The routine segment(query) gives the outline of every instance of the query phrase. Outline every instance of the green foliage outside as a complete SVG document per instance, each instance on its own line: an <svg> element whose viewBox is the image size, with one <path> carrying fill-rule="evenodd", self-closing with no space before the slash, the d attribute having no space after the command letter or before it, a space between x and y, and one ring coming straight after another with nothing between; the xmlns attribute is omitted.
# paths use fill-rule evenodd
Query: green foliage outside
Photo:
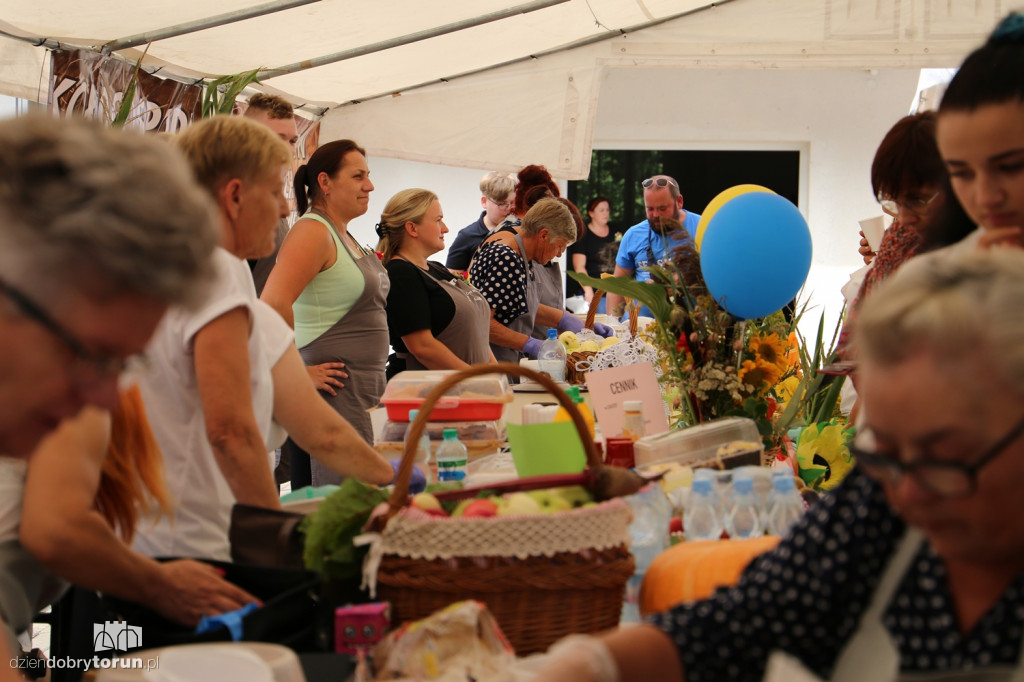
<svg viewBox="0 0 1024 682"><path fill-rule="evenodd" d="M642 180L663 172L662 152L642 150L595 150L592 155L592 162L588 180L569 182L567 198L576 204L587 221L586 207L590 200L597 196L603 196L609 200L611 213L610 224L615 231L622 232L646 218L641 185Z"/></svg>

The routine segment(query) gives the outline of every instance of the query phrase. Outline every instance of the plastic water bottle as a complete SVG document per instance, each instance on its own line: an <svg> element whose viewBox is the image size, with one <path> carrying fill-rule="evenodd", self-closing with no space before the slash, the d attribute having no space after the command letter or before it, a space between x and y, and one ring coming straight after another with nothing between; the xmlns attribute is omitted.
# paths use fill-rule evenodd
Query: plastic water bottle
<svg viewBox="0 0 1024 682"><path fill-rule="evenodd" d="M689 500L684 511L683 527L687 540L699 540L720 539L723 527L718 504L710 477L695 477L693 481Z"/></svg>
<svg viewBox="0 0 1024 682"><path fill-rule="evenodd" d="M547 329L547 339L541 344L538 354L538 368L541 373L546 373L554 382L564 382L565 374L567 355L565 349L558 340L556 329Z"/></svg>
<svg viewBox="0 0 1024 682"><path fill-rule="evenodd" d="M434 481L434 472L431 467L431 455L430 442L425 428L416 447L416 454L414 460L414 464L420 467L426 478L427 485ZM408 438L411 433L412 422L416 420L418 414L418 410L409 410L409 421L410 425L406 433L406 442L408 442Z"/></svg>
<svg viewBox="0 0 1024 682"><path fill-rule="evenodd" d="M739 539L763 536L764 528L753 486L753 478L748 476L733 478L733 497L732 506L726 518L726 528L731 538Z"/></svg>
<svg viewBox="0 0 1024 682"><path fill-rule="evenodd" d="M639 611L639 592L646 571L656 556L669 547L671 543L668 531L669 522L671 515L671 505L661 488L660 484L649 484L635 494L624 499L633 507L634 517L629 529L631 536L631 549L635 562L635 573L627 583L620 622L640 623L641 619Z"/></svg>
<svg viewBox="0 0 1024 682"><path fill-rule="evenodd" d="M443 441L438 447L435 455L438 474L438 482L462 482L467 475L467 465L468 459L466 446L458 440L458 431L453 428L446 428L443 432Z"/></svg>
<svg viewBox="0 0 1024 682"><path fill-rule="evenodd" d="M768 515L768 530L772 535L783 536L787 533L792 525L802 516L805 511L803 500L796 488L795 481L791 474L784 473L773 476L773 503Z"/></svg>

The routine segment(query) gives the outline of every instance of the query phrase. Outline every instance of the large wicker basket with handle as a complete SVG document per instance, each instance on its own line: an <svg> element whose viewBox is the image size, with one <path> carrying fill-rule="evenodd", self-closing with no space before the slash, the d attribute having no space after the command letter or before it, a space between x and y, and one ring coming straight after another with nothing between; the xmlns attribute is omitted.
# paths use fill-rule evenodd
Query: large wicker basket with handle
<svg viewBox="0 0 1024 682"><path fill-rule="evenodd" d="M481 518L438 518L408 507L408 485L415 451L407 446L389 504L392 512L381 535L380 562L376 576L378 597L390 602L397 623L422 618L453 602L470 598L485 602L518 654L542 651L566 634L595 632L616 626L619 621L625 584L634 572L634 562L629 550L629 527L633 511L623 499L614 499L589 507L551 514ZM569 412L581 438L590 468L601 463L583 418L572 401L546 375L509 363L474 366L456 373L436 386L428 395L411 427L407 443L416 444L435 401L461 380L484 373L505 373L525 377L543 385Z"/></svg>

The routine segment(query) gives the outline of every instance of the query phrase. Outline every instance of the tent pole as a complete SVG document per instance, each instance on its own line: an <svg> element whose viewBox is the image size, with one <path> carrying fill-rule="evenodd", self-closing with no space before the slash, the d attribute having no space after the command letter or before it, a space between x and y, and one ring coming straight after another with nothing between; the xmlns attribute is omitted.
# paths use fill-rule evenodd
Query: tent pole
<svg viewBox="0 0 1024 682"><path fill-rule="evenodd" d="M713 9L733 1L734 0L714 0L709 4L629 27L614 29L606 33L584 38L562 46L480 68L400 88L396 90L380 93L341 103L331 108L349 106L380 98L393 96L397 92L406 92L495 70L507 66L533 60L567 51L595 43L610 40L634 32L659 25L686 16Z"/></svg>
<svg viewBox="0 0 1024 682"><path fill-rule="evenodd" d="M300 71L382 51L470 28L517 15L531 12L567 2L572 0L535 0L530 2L461 21L364 46L274 68L260 70L258 77L260 81Z"/></svg>
<svg viewBox="0 0 1024 682"><path fill-rule="evenodd" d="M242 10L238 10L195 21L122 38L111 41L101 46L100 51L105 55L109 56L111 52L129 48L152 42L182 35L202 30L266 15L293 8L315 3L322 0L286 0L266 3Z"/></svg>

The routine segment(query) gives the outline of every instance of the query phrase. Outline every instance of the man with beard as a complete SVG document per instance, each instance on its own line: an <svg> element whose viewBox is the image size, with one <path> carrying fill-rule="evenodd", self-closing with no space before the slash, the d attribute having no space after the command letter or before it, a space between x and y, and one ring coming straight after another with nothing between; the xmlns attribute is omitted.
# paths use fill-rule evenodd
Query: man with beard
<svg viewBox="0 0 1024 682"><path fill-rule="evenodd" d="M683 198L676 180L666 175L656 175L642 181L647 219L628 229L621 240L613 276L629 276L641 282L649 282L651 277L644 267L662 264L671 260L673 250L684 243L691 242L698 226L701 215L683 210ZM609 292L607 296L607 309L611 315L621 316L623 312L623 297ZM681 224L682 228L674 233L662 227L661 218L670 218L669 224ZM639 315L651 316L650 310L645 306L640 309Z"/></svg>

